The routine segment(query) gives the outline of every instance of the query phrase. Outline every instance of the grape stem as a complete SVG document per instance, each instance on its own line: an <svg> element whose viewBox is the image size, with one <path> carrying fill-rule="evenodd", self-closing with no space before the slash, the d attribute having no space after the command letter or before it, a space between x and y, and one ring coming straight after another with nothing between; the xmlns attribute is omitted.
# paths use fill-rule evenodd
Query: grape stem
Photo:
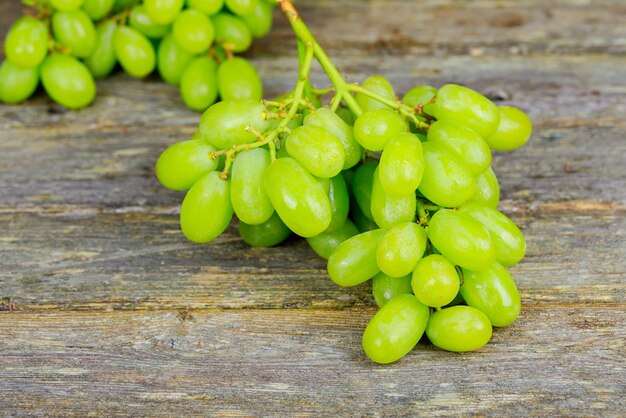
<svg viewBox="0 0 626 418"><path fill-rule="evenodd" d="M429 225L428 224L428 218L427 220L428 213L425 207L426 205L418 199L416 203L417 204L417 208L418 216L417 223L424 227Z"/></svg>
<svg viewBox="0 0 626 418"><path fill-rule="evenodd" d="M332 83L339 98L344 100L348 107L357 117L363 113L362 110L349 90L348 84L339 72L300 17L297 11L290 0L278 0L279 6L290 23L297 38L304 43L312 46L315 57L320 64Z"/></svg>
<svg viewBox="0 0 626 418"><path fill-rule="evenodd" d="M227 180L231 166L237 153L246 150L257 148L268 145L272 162L276 160L276 147L275 142L281 133L289 131L287 124L296 117L300 105L306 106L310 105L304 95L307 84L309 81L309 73L312 65L314 54L314 49L311 44L306 43L303 57L301 62L298 79L293 94L292 98L290 98L291 104L288 113L280 122L276 128L268 132L265 136L248 126L246 130L257 137L257 141L252 143L238 145L226 150L211 153L210 158L215 159L221 155L226 155L226 159L224 169L220 175L222 179Z"/></svg>

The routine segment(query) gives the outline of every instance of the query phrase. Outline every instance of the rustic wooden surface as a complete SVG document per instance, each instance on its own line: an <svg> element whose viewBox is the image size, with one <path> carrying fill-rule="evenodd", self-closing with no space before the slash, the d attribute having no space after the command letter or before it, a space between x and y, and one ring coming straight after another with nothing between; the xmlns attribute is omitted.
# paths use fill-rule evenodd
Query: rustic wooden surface
<svg viewBox="0 0 626 418"><path fill-rule="evenodd" d="M521 225L528 241L528 257L513 269L523 300L522 317L511 327L496 331L490 344L475 354L450 354L423 343L398 364L379 367L366 360L359 346L362 330L375 309L368 284L345 290L332 285L323 264L303 242L294 239L276 249L247 249L232 226L214 245L190 245L179 232L176 213L182 194L163 190L154 179L153 162L167 145L192 133L199 116L183 107L176 89L153 79L141 81L119 74L98 83L98 96L93 106L80 112L61 113L41 92L24 106L0 106L0 391L0 415L349 415L504 415L623 416L626 412L625 331L626 315L626 206L626 6L621 0L567 1L328 1L299 1L304 16L338 65L354 81L379 72L390 77L401 93L417 82L461 82L528 111L537 126L533 138L525 149L495 156L494 165L502 186L502 209ZM265 80L268 96L286 91L295 79L296 60L288 26L280 16L270 37L257 43L250 54ZM0 33L19 13L18 1L0 1ZM322 84L322 74L317 68L313 79Z"/></svg>

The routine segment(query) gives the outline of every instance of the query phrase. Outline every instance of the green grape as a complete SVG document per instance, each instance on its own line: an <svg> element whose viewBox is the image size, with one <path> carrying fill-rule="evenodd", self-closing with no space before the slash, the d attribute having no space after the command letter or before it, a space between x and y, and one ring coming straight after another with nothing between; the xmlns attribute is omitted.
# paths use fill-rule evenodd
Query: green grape
<svg viewBox="0 0 626 418"><path fill-rule="evenodd" d="M391 277L382 272L373 277L372 282L372 293L378 306L382 308L388 301L396 296L403 294L412 294L411 283L411 276L399 277Z"/></svg>
<svg viewBox="0 0 626 418"><path fill-rule="evenodd" d="M430 312L427 306L418 301L412 294L401 294L388 301L372 318L365 329L362 342L365 353L372 361L382 364L392 363L402 358L414 348L424 333L428 323Z"/></svg>
<svg viewBox="0 0 626 418"><path fill-rule="evenodd" d="M48 31L45 23L29 16L23 16L14 23L10 28L5 39L4 48L6 57L12 64L21 68L33 68L39 66L45 58L48 52Z"/></svg>
<svg viewBox="0 0 626 418"><path fill-rule="evenodd" d="M56 12L52 17L52 31L56 40L62 45L70 49L71 54L80 58L85 58L91 55L95 50L97 43L97 36L95 27L90 17L83 10L74 10L66 12Z"/></svg>
<svg viewBox="0 0 626 418"><path fill-rule="evenodd" d="M434 214L429 223L428 236L433 245L450 261L464 268L479 271L489 267L495 259L495 249L489 231L479 222L467 215L454 210L442 209Z"/></svg>
<svg viewBox="0 0 626 418"><path fill-rule="evenodd" d="M117 62L114 49L113 41L115 33L117 29L117 24L111 21L105 21L97 29L97 41L95 49L92 55L85 59L84 62L95 78L102 78L108 76L114 68Z"/></svg>
<svg viewBox="0 0 626 418"><path fill-rule="evenodd" d="M266 36L271 31L273 16L273 5L267 2L261 0L256 2L255 9L251 12L241 16L243 20L249 28L253 37L258 39Z"/></svg>
<svg viewBox="0 0 626 418"><path fill-rule="evenodd" d="M492 328L487 316L477 309L467 306L454 306L434 312L431 316L426 329L426 333L430 341L436 346L447 351L458 352L464 352L477 350L484 346L490 340L492 333Z"/></svg>
<svg viewBox="0 0 626 418"><path fill-rule="evenodd" d="M359 204L352 204L351 207L351 215L355 225L360 232L365 232L373 230L379 228L377 224L372 220L367 217L360 208Z"/></svg>
<svg viewBox="0 0 626 418"><path fill-rule="evenodd" d="M355 121L355 117L354 115L350 109L346 107L341 106L337 109L336 113L344 122L350 126L354 126Z"/></svg>
<svg viewBox="0 0 626 418"><path fill-rule="evenodd" d="M396 96L393 87L386 77L378 75L374 75L366 79L360 86L369 91L392 101L396 101ZM355 97L358 104L364 112L377 109L389 109L388 106L362 93L357 93Z"/></svg>
<svg viewBox="0 0 626 418"><path fill-rule="evenodd" d="M399 223L411 221L415 219L416 207L416 197L414 194L401 197L392 197L386 194L383 189L379 179L379 171L378 167L373 178L371 201L371 212L374 220L380 228L388 229Z"/></svg>
<svg viewBox="0 0 626 418"><path fill-rule="evenodd" d="M334 135L325 129L309 125L304 125L297 128L290 133L286 145L287 152L314 176L325 178L329 178L335 176L340 173L343 167L345 159L345 152L341 141Z"/></svg>
<svg viewBox="0 0 626 418"><path fill-rule="evenodd" d="M184 71L181 77L180 84L180 88L181 96L184 102L190 109L198 111L203 111L216 102L218 95L217 72L217 65L213 58L205 55L194 58Z"/></svg>
<svg viewBox="0 0 626 418"><path fill-rule="evenodd" d="M260 0L225 0L226 5L230 11L237 15L243 16L252 13L256 7Z"/></svg>
<svg viewBox="0 0 626 418"><path fill-rule="evenodd" d="M192 9L197 10L209 16L213 15L219 12L223 8L224 4L224 0L187 0L186 2L188 7Z"/></svg>
<svg viewBox="0 0 626 418"><path fill-rule="evenodd" d="M207 51L212 44L215 36L213 25L210 19L204 14L191 8L180 13L176 18L173 24L172 31L173 36L178 45L187 52L191 54L199 54Z"/></svg>
<svg viewBox="0 0 626 418"><path fill-rule="evenodd" d="M261 100L263 96L262 82L254 66L244 58L236 57L225 61L219 66L218 75L218 83L220 95L223 100L242 99L246 99Z"/></svg>
<svg viewBox="0 0 626 418"><path fill-rule="evenodd" d="M306 239L311 248L321 257L326 260L327 260L337 247L343 242L359 233L359 231L355 225L348 219L346 219L342 226L338 229L334 230L331 232L324 232L318 235Z"/></svg>
<svg viewBox="0 0 626 418"><path fill-rule="evenodd" d="M368 280L380 272L376 260L376 248L385 231L381 229L377 229L356 235L346 240L337 246L334 252L329 256L327 267L329 275L333 282L340 286L346 287L351 286L355 286Z"/></svg>
<svg viewBox="0 0 626 418"><path fill-rule="evenodd" d="M476 178L477 188L476 193L469 201L479 203L495 209L498 205L500 197L500 191L498 181L494 172L491 167L477 177Z"/></svg>
<svg viewBox="0 0 626 418"><path fill-rule="evenodd" d="M315 111L308 114L304 119L304 125L311 126L315 126L326 130L336 136L341 142L344 148L345 156L343 169L345 170L354 166L361 160L363 149L356 141L353 134L353 128L344 122L338 115L328 108L320 108Z"/></svg>
<svg viewBox="0 0 626 418"><path fill-rule="evenodd" d="M82 108L90 104L95 99L96 89L94 79L86 66L75 58L67 55L55 54L46 58L41 68L41 80L45 90L54 101L67 108L74 109Z"/></svg>
<svg viewBox="0 0 626 418"><path fill-rule="evenodd" d="M157 24L153 22L148 14L145 5L141 4L139 5L135 5L131 10L129 17L129 26L140 32L148 38L157 39L163 38L170 31L170 27L166 25Z"/></svg>
<svg viewBox="0 0 626 418"><path fill-rule="evenodd" d="M297 161L291 158L281 158L271 163L265 172L264 181L265 189L274 207L285 224L295 233L306 238L314 236L319 234L327 229L331 220L331 207L328 196L313 176L306 171Z"/></svg>
<svg viewBox="0 0 626 418"><path fill-rule="evenodd" d="M521 308L520 296L514 280L507 270L498 262L494 262L490 267L482 271L474 271L463 269L464 277L464 283L461 289L461 293L467 304L481 311L486 315L493 326L500 327L504 327L509 325L514 322L519 315Z"/></svg>
<svg viewBox="0 0 626 418"><path fill-rule="evenodd" d="M381 156L379 166L379 176L381 185L385 193L392 197L400 197L410 195L415 197L415 191L421 182L424 169L424 159L422 145L418 138L414 134L402 132L398 134L390 139Z"/></svg>
<svg viewBox="0 0 626 418"><path fill-rule="evenodd" d="M183 74L188 65L193 61L194 57L180 48L174 40L171 34L167 34L161 41L158 47L157 54L157 68L161 77L168 83L174 85L179 85Z"/></svg>
<svg viewBox="0 0 626 418"><path fill-rule="evenodd" d="M478 203L467 203L459 208L459 212L471 217L481 223L490 233L495 249L495 260L504 266L509 267L515 265L525 256L526 248L526 242L522 233L516 225L505 215L497 210Z"/></svg>
<svg viewBox="0 0 626 418"><path fill-rule="evenodd" d="M349 196L347 186L343 176L340 174L331 178L329 182L329 189L327 192L331 205L331 210L332 214L331 221L325 232L331 232L340 229L341 227L346 222L349 210Z"/></svg>
<svg viewBox="0 0 626 418"><path fill-rule="evenodd" d="M129 74L134 77L141 78L147 76L154 70L156 63L154 48L148 39L136 29L128 27L118 27L115 33L113 43L116 56L123 69Z"/></svg>
<svg viewBox="0 0 626 418"><path fill-rule="evenodd" d="M387 275L393 277L401 277L411 274L424 253L427 243L427 236L425 230L419 225L413 222L405 222L396 225L389 229L380 241L377 248L376 255L376 261L381 271Z"/></svg>
<svg viewBox="0 0 626 418"><path fill-rule="evenodd" d="M464 163L463 163L453 154L437 144L427 142L422 144L424 156L425 164L422 180L418 189L426 198L437 205L448 207L456 207L473 197L476 191L476 179Z"/></svg>
<svg viewBox="0 0 626 418"><path fill-rule="evenodd" d="M255 225L246 224L240 220L238 226L240 235L247 244L254 247L271 247L279 244L286 240L291 235L291 231L283 222L275 211L268 220L263 223Z"/></svg>
<svg viewBox="0 0 626 418"><path fill-rule="evenodd" d="M458 274L454 265L441 255L433 254L420 260L413 272L411 284L413 292L419 301L426 305L438 308L449 304L455 299L459 292L460 284Z"/></svg>
<svg viewBox="0 0 626 418"><path fill-rule="evenodd" d="M203 138L218 149L225 149L242 144L256 141L258 139L254 135L245 129L249 126L261 133L266 131L269 126L269 122L263 118L267 110L264 105L259 101L246 99L244 100L226 100L215 104L205 111L200 120L200 131Z"/></svg>
<svg viewBox="0 0 626 418"><path fill-rule="evenodd" d="M168 25L173 22L181 11L184 5L184 0L143 0L146 12L150 18L150 20L156 24L163 25Z"/></svg>
<svg viewBox="0 0 626 418"><path fill-rule="evenodd" d="M93 21L97 21L101 19L111 12L114 6L115 0L85 0L82 8L88 15Z"/></svg>
<svg viewBox="0 0 626 418"><path fill-rule="evenodd" d="M187 193L183 201L180 212L180 221L182 232L190 241L198 243L208 243L221 235L228 226L233 216L233 211L230 200L230 182L220 178L220 173L213 171L198 179Z"/></svg>
<svg viewBox="0 0 626 418"><path fill-rule="evenodd" d="M8 60L4 60L0 66L0 101L11 104L17 104L29 98L35 91L39 83L39 72L37 68L21 68L13 64Z"/></svg>
<svg viewBox="0 0 626 418"><path fill-rule="evenodd" d="M532 133L532 124L528 116L522 111L516 108L507 106L499 106L500 121L497 130L484 139L492 149L497 150L510 151L518 148L524 145L529 139Z"/></svg>
<svg viewBox="0 0 626 418"><path fill-rule="evenodd" d="M216 169L218 163L217 159L212 159L209 154L216 150L204 141L196 139L191 139L173 144L162 153L156 163L156 175L161 184L167 188L174 190L188 190L201 177Z"/></svg>
<svg viewBox="0 0 626 418"><path fill-rule="evenodd" d="M352 181L352 190L356 201L363 214L369 219L373 221L373 216L371 211L372 191L374 177L378 164L371 161L363 164L355 170Z"/></svg>
<svg viewBox="0 0 626 418"><path fill-rule="evenodd" d="M85 0L49 0L50 4L53 8L62 12L78 10L83 4Z"/></svg>
<svg viewBox="0 0 626 418"><path fill-rule="evenodd" d="M491 163L491 150L485 141L475 132L469 128L451 121L437 121L430 126L427 135L428 142L437 144L445 148L459 159L473 174L478 175L488 169Z"/></svg>
<svg viewBox="0 0 626 418"><path fill-rule="evenodd" d="M240 220L247 224L256 225L264 223L271 217L274 212L274 208L265 190L263 183L264 175L265 171L271 162L269 150L261 148L257 148L246 151L240 152L234 160L231 173L231 200L235 213Z"/></svg>
<svg viewBox="0 0 626 418"><path fill-rule="evenodd" d="M225 13L220 13L212 17L215 30L215 38L217 42L221 44L227 49L233 52L238 53L246 51L252 43L252 35L250 30L246 24L241 18Z"/></svg>
<svg viewBox="0 0 626 418"><path fill-rule="evenodd" d="M401 115L390 109L385 108L368 111L359 116L356 121L354 127L354 136L358 143L366 149L372 151L379 151L383 150L389 140L394 137L399 133L408 131L407 125Z"/></svg>
<svg viewBox="0 0 626 418"><path fill-rule="evenodd" d="M438 90L435 103L428 104L424 107L424 111L433 116L438 120L442 120L456 122L468 127L478 133L482 138L486 138L496 131L499 123L500 116L497 106L488 99L479 93L465 87L448 83Z"/></svg>
<svg viewBox="0 0 626 418"><path fill-rule="evenodd" d="M435 97L437 93L437 89L431 86L427 85L417 85L412 88L404 95L402 99L402 103L415 108L420 105L423 105L427 103Z"/></svg>

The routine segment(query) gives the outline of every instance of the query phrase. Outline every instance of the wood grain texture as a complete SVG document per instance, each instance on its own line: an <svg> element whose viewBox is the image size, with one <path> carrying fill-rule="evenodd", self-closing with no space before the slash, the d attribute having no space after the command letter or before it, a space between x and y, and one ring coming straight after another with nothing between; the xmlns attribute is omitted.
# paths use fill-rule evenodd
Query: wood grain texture
<svg viewBox="0 0 626 418"><path fill-rule="evenodd" d="M624 416L626 321L626 121L626 26L621 23L626 10L623 1L414 1L301 0L298 7L316 35L348 78L355 81L377 73L388 75L400 94L419 81L438 85L456 81L485 92L500 103L513 103L530 113L535 125L535 136L523 150L495 155L494 166L502 187L502 210L521 226L528 240L528 256L511 271L519 284L524 310L514 326L496 331L489 345L475 354L447 354L423 343L398 364L381 367L366 361L360 347L360 334L375 309L368 283L351 289L336 288L326 276L325 265L302 241L294 238L274 249L250 249L236 235L235 223L213 245L191 245L179 233L177 213L182 194L161 189L154 177L153 162L167 145L193 134L199 115L184 108L176 90L153 77L139 81L120 74L98 82L98 97L92 106L80 112L61 112L41 91L24 105L0 107L0 415L221 415L319 416L356 415L501 415ZM277 13L274 31L247 53L262 75L268 97L285 92L295 83L296 59L288 24ZM0 38L21 10L18 1L0 2ZM327 83L317 66L312 77L318 86Z"/></svg>

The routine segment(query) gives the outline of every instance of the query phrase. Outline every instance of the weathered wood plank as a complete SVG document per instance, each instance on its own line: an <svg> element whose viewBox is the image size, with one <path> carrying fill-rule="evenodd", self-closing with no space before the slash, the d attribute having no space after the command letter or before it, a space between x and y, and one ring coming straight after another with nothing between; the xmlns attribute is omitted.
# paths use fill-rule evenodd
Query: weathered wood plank
<svg viewBox="0 0 626 418"><path fill-rule="evenodd" d="M179 231L177 216L155 214L79 212L73 215L61 214L0 214L0 223L5 225L0 246L0 296L11 297L20 309L88 309L252 308L308 307L313 308L340 308L373 304L369 283L350 289L339 288L328 279L324 262L311 251L303 240L293 240L274 249L251 249L239 238L235 226L211 245L197 245L187 242ZM625 260L626 246L622 238L626 223L623 213L570 214L567 210L543 213L540 207L535 213L512 213L513 219L521 225L528 241L528 256L512 272L519 284L524 305L539 304L626 302Z"/></svg>
<svg viewBox="0 0 626 418"><path fill-rule="evenodd" d="M595 306L581 310L568 307L548 306L526 309L514 326L496 331L491 343L475 354L448 354L424 343L396 365L378 366L367 361L360 350L360 336L372 309L355 309L340 311L308 310L100 313L4 313L0 315L0 368L4 379L0 407L4 414L17 415L43 411L48 415L87 415L94 413L133 415L174 414L179 416L216 414L225 415L247 414L280 416L361 415L389 416L423 414L505 415L621 416L626 408L624 370L626 331L623 326L626 316L623 307Z"/></svg>

